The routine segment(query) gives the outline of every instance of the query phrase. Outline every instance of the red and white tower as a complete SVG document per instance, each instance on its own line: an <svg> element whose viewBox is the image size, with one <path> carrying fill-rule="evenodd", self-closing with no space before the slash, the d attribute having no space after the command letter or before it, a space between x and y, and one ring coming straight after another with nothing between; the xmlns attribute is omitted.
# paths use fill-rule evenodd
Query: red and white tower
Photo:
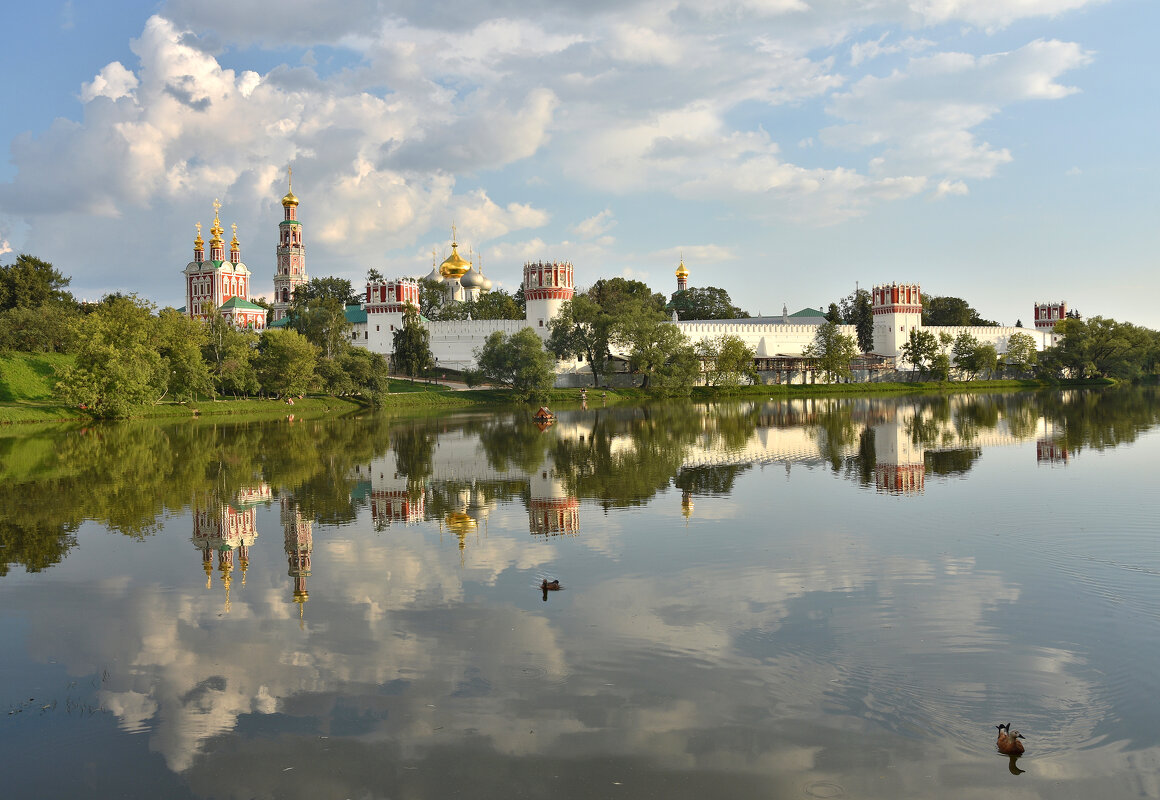
<svg viewBox="0 0 1160 800"><path fill-rule="evenodd" d="M874 321L874 351L881 355L898 356L904 343L908 341L911 331L921 328L922 303L920 286L916 283L894 283L874 286L872 294L872 309Z"/></svg>
<svg viewBox="0 0 1160 800"><path fill-rule="evenodd" d="M548 334L548 322L556 316L564 302L574 297L574 281L573 266L568 262L529 262L524 265L523 287L525 296L526 318L529 326L535 329L540 336L546 338Z"/></svg>
<svg viewBox="0 0 1160 800"><path fill-rule="evenodd" d="M305 256L301 224L297 219L298 198L292 193L292 168L288 173L288 193L281 199L284 210L284 219L279 225L279 243L276 249L276 272L274 278L274 298L271 322L283 319L286 315L294 293L298 287L306 283Z"/></svg>
<svg viewBox="0 0 1160 800"><path fill-rule="evenodd" d="M1051 330L1061 321L1066 318L1067 312L1066 301L1045 303L1036 303L1034 321L1036 330Z"/></svg>
<svg viewBox="0 0 1160 800"><path fill-rule="evenodd" d="M412 305L416 311L420 310L420 283L411 277L367 282L364 309L367 315L365 344L372 352L385 353L393 353L394 332L402 328L407 307Z"/></svg>

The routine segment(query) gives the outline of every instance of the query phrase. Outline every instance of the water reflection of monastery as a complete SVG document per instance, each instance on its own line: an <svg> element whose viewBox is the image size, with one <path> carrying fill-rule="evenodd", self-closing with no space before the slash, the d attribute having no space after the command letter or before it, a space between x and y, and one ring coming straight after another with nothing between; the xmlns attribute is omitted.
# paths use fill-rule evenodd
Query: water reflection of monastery
<svg viewBox="0 0 1160 800"><path fill-rule="evenodd" d="M865 469L864 483L883 495L911 495L924 493L928 473L951 474L968 470L985 448L1009 446L1035 440L1038 463L1066 465L1069 453L1051 425L1040 416L1024 418L1015 404L1009 408L978 397L958 396L899 403L893 401L816 399L730 406L728 415L701 412L693 419L696 430L682 438L672 435L679 444L669 479L680 489L680 514L687 520L695 515L697 488L680 479L688 471L776 464L812 468L852 462ZM466 424L427 433L432 441L417 470L407 447L396 446L382 456L355 468L355 477L363 486L376 528L432 520L458 538L460 548L486 527L489 514L500 502L523 499L531 535L577 534L581 528L581 497L589 496L576 472L597 468L588 448L597 436L613 459L648 458L639 434L642 427L661 425L642 408L559 410L557 425L521 439L522 420L491 420L476 428ZM489 426L516 440L514 452L495 458L486 444Z"/></svg>
<svg viewBox="0 0 1160 800"><path fill-rule="evenodd" d="M264 483L239 489L230 501L224 502L215 497L199 498L194 502L192 543L201 553L207 589L212 589L215 562L224 594L225 612L230 611L230 595L235 567L239 568L243 586L249 565L251 549L258 537L256 520L258 507L272 504L273 493L269 485ZM281 522L284 534L284 548L288 561L288 575L292 580L291 599L300 606L308 600L307 579L310 575L313 526L311 520L303 518L292 497L282 497L279 501Z"/></svg>

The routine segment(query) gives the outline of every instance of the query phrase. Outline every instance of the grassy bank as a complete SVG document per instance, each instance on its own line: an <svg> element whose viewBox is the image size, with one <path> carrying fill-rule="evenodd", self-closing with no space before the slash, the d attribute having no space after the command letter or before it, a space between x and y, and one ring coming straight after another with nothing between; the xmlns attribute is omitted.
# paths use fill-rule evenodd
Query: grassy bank
<svg viewBox="0 0 1160 800"><path fill-rule="evenodd" d="M1037 380L992 380L965 382L900 382L825 384L762 385L733 388L693 387L690 398L698 401L740 398L761 399L832 396L830 397L985 391L1031 390L1067 386L1106 386L1114 382L1106 380L1052 382ZM0 424L75 421L87 421L90 417L78 408L61 404L54 396L57 370L72 364L70 355L17 353L0 355ZM226 415L265 418L292 415L303 417L343 413L366 407L358 399L312 396L295 400L293 407L282 401L251 399L201 399L193 403L161 403L143 408L134 417L155 418ZM381 408L388 411L451 410L463 408L509 406L520 402L509 389L485 389L462 391L438 384L394 379L390 381L390 395L384 398ZM656 394L637 388L588 389L590 405L656 399ZM579 403L580 389L556 389L548 394L546 405Z"/></svg>

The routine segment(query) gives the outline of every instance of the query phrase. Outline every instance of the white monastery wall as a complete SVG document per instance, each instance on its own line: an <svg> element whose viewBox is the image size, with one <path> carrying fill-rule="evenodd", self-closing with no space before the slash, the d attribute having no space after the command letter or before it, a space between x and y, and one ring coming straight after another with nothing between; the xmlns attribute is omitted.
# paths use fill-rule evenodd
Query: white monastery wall
<svg viewBox="0 0 1160 800"><path fill-rule="evenodd" d="M475 365L475 350L481 348L488 336L496 332L502 332L510 336L529 326L526 320L468 320L466 321L429 321L426 326L430 334L430 347L437 366L458 370L466 369Z"/></svg>

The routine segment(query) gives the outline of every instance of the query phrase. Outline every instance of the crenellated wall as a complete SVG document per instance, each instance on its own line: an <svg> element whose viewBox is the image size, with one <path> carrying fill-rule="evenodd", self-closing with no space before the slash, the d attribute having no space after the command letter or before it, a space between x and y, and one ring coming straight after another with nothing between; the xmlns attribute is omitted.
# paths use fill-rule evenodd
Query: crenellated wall
<svg viewBox="0 0 1160 800"><path fill-rule="evenodd" d="M779 355L800 355L813 341L818 327L814 325L802 325L767 323L747 323L743 320L724 321L679 321L675 324L694 344L705 339L712 339L727 335L739 337L748 347L753 347L757 358L770 358ZM857 338L856 327L848 325L838 325L840 333Z"/></svg>
<svg viewBox="0 0 1160 800"><path fill-rule="evenodd" d="M463 370L475 365L474 351L481 348L488 336L497 331L510 336L529 326L527 320L468 320L464 321L428 321L427 326L430 336L430 348L438 366L456 370Z"/></svg>

